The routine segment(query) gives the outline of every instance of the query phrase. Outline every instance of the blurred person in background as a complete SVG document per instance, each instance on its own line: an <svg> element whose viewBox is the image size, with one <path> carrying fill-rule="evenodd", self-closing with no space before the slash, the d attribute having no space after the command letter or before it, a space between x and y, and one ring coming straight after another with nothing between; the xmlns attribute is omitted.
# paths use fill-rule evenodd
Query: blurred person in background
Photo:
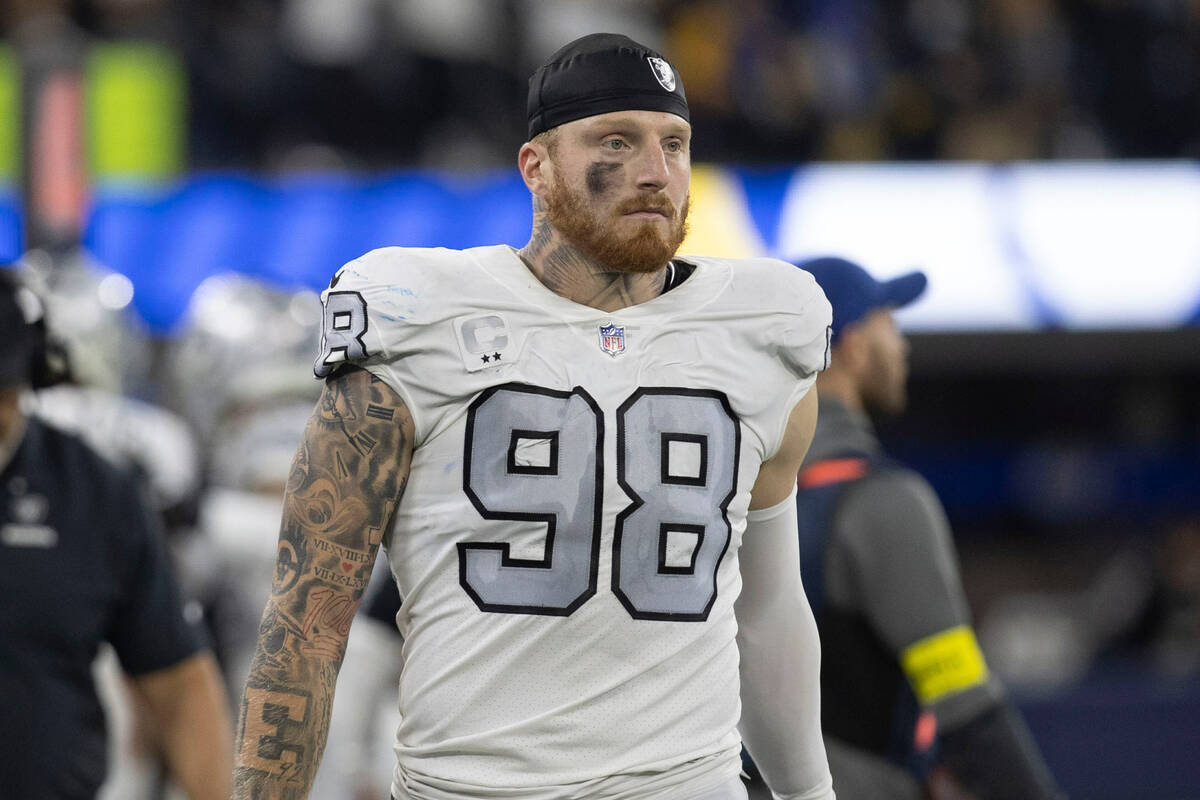
<svg viewBox="0 0 1200 800"><path fill-rule="evenodd" d="M1082 587L1055 591L1012 592L992 605L980 623L980 639L997 654L994 666L1010 685L1022 685L1040 692L1123 670L1145 670L1145 676L1157 682L1186 684L1200 676L1200 520L1193 514L1170 517L1149 541L1133 536L1105 559Z"/></svg>
<svg viewBox="0 0 1200 800"><path fill-rule="evenodd" d="M1148 563L1142 571L1127 567L1126 571L1140 571L1139 577L1123 581L1126 590L1120 594L1109 590L1107 598L1121 597L1130 619L1125 627L1114 634L1106 644L1110 655L1142 657L1163 677L1178 679L1200 676L1200 519L1188 517L1172 521L1156 544Z"/></svg>
<svg viewBox="0 0 1200 800"><path fill-rule="evenodd" d="M322 346L314 370L327 380L288 477L274 583L241 704L234 797L306 797L320 761L347 636L382 543L403 599L398 620L404 643L393 794L397 799L609 796L735 800L747 797L738 777L743 736L777 795L792 800L834 798L819 725L819 640L801 584L793 494L817 414L813 383L828 359L829 306L809 275L775 259L673 258L686 232L691 130L680 74L657 53L619 34L593 34L565 45L533 74L528 93L528 140L518 152L518 167L533 197L533 231L527 247L492 246L466 250L385 248L351 262L335 274L326 293Z"/></svg>
<svg viewBox="0 0 1200 800"><path fill-rule="evenodd" d="M798 510L802 572L822 636L822 721L835 789L845 798L920 798L924 782L936 797L969 797L981 800L1037 800L1062 797L1025 725L990 672L977 643L959 573L956 553L945 513L931 486L920 475L887 457L876 436L870 417L900 415L907 407L908 343L895 326L892 311L916 300L926 288L926 275L915 271L881 283L856 264L833 256L802 261L798 266L813 275L833 305L832 364L818 379L822 409L811 449L798 476Z"/></svg>
<svg viewBox="0 0 1200 800"><path fill-rule="evenodd" d="M54 427L77 436L102 457L137 478L150 511L159 517L184 601L184 613L190 621L205 619L205 609L196 596L197 575L208 566L182 547L191 540L200 485L200 464L196 441L183 419L162 406L131 397L129 393L148 389L151 343L143 323L129 312L134 287L128 278L98 265L80 249L56 258L44 249L28 251L19 262L17 275L44 307L44 318L55 322L47 340L48 357L59 380L26 396L28 412ZM110 645L103 643L93 664L93 675L104 712L108 747L108 772L99 795L102 800L131 800L158 795L166 778L166 770L153 735L150 714Z"/></svg>
<svg viewBox="0 0 1200 800"><path fill-rule="evenodd" d="M257 640L258 626L276 568L276 548L286 480L305 424L320 393L320 383L311 378L312 346L320 337L321 303L316 292L235 273L221 273L205 279L195 290L175 335L167 345L165 393L203 443L204 487L198 498L196 528L182 539L179 552L191 594L202 603L217 657L228 686L244 686ZM391 737L395 730L400 647L393 609L387 630L374 620L356 625L349 635L337 703L332 713L326 754L310 795L313 800L377 800L388 797L392 767ZM389 598L396 591L384 563L378 563L374 580Z"/></svg>
<svg viewBox="0 0 1200 800"><path fill-rule="evenodd" d="M98 262L83 247L57 256L44 249L29 250L21 256L18 266L23 282L44 301L47 317L53 320L53 337L64 346L70 370L69 386L85 388L89 403L93 398L99 407L105 404L104 398L138 398L157 407L159 393L153 372L155 342L147 325L133 307L134 283L127 277ZM151 490L167 505L177 502L191 488L186 486L197 469L185 456L194 456L194 446L181 445L179 466L169 470L162 462L143 470L151 480ZM131 421L120 425L105 423L104 429L111 429L112 436L96 435L93 445L109 439L112 443L99 445L110 454L135 458L148 442L130 440L148 434L138 431L139 424ZM172 429L163 434L177 444L180 436ZM82 433L89 425L77 425Z"/></svg>
<svg viewBox="0 0 1200 800"><path fill-rule="evenodd" d="M108 462L80 440L26 413L23 401L29 389L52 381L38 299L8 271L0 276L0 542L0 587L6 599L0 611L0 697L5 710L0 763L0 785L9 796L33 799L94 798L106 772L105 721L91 669L101 643L110 643L149 713L171 775L192 800L226 798L231 750L231 729L223 681L198 629L185 616L158 521L144 500L137 479Z"/></svg>
<svg viewBox="0 0 1200 800"><path fill-rule="evenodd" d="M209 567L185 546L193 540L196 506L200 490L200 472L196 440L182 419L166 409L93 384L76 383L83 376L73 369L71 379L28 395L28 411L51 426L78 437L99 455L136 478L148 511L162 522L161 528L181 593L184 613L189 622L202 620L208 628L207 608L198 597L198 579ZM100 795L104 800L133 800L154 795L165 778L165 767L154 738L153 719L110 645L104 644L92 668L106 717L109 757L108 774ZM67 362L73 364L80 350L67 346Z"/></svg>
<svg viewBox="0 0 1200 800"><path fill-rule="evenodd" d="M285 482L305 422L311 413L321 388L311 377L312 344L319 339L321 308L317 292L275 285L251 276L223 273L206 278L194 292L177 331L167 346L165 392L203 446L204 487L197 500L195 529L183 548L183 561L188 564L194 595L202 600L221 666L229 686L243 685L257 638L258 623L275 569L276 543Z"/></svg>

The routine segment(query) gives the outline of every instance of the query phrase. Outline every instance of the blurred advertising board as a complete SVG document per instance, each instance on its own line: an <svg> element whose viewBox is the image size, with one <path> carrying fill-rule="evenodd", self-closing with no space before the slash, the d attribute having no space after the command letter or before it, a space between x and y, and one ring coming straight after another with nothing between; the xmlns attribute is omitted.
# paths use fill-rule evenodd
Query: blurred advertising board
<svg viewBox="0 0 1200 800"><path fill-rule="evenodd" d="M695 167L692 190L691 232L681 252L733 256L770 255L788 259L835 253L858 261L883 278L919 267L931 277L928 295L898 316L905 329L919 332L1168 329L1200 322L1200 166L1190 162L1058 162L1008 164L828 164L778 168ZM413 171L385 175L313 174L267 180L243 174L197 174L175 183L106 183L94 188L84 239L85 247L103 264L130 277L136 288L134 305L155 330L169 333L195 287L208 275L234 270L278 283L320 287L339 265L376 246L463 247L502 242L520 247L528 238L531 214L527 191L513 170L468 175ZM21 224L14 193L0 184L0 260L11 260L20 254Z"/></svg>

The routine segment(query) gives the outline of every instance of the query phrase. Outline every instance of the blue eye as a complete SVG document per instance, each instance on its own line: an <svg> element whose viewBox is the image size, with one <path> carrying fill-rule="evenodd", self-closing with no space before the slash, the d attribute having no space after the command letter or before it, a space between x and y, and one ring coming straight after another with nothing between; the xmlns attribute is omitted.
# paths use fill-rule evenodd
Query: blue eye
<svg viewBox="0 0 1200 800"><path fill-rule="evenodd" d="M625 145L624 141L620 139L610 139L603 144L610 149L617 151L621 150Z"/></svg>

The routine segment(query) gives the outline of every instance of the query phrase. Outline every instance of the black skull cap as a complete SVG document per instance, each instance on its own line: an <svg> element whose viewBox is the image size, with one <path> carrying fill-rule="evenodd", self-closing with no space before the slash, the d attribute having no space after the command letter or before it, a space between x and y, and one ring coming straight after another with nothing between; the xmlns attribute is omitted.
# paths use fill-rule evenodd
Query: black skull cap
<svg viewBox="0 0 1200 800"><path fill-rule="evenodd" d="M609 112L635 110L663 111L675 114L690 122L689 111L681 79L675 68L658 53L621 34L595 33L576 39L559 50L530 77L527 102L528 138L570 121Z"/></svg>

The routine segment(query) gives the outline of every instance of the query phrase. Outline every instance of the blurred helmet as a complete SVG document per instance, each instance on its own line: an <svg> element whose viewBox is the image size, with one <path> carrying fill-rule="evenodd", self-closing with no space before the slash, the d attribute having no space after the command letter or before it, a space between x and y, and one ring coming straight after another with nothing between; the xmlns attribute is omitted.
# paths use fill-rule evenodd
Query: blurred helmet
<svg viewBox="0 0 1200 800"><path fill-rule="evenodd" d="M311 362L319 341L322 311L318 293L308 289L274 287L241 274L225 273L207 278L194 292L168 356L171 403L182 412L209 446L214 483L237 488L283 481L307 417L320 394L321 384L312 375Z"/></svg>
<svg viewBox="0 0 1200 800"><path fill-rule="evenodd" d="M142 482L148 498L169 524L189 524L201 485L200 462L197 445L190 429L182 419L163 408L98 388L63 385L35 393L33 411L41 418L58 427L75 433L109 460L134 472Z"/></svg>
<svg viewBox="0 0 1200 800"><path fill-rule="evenodd" d="M70 370L65 350L60 339L49 330L43 296L29 286L28 275L24 269L6 268L0 271L0 369L0 385L27 384L35 388L50 386L68 379Z"/></svg>
<svg viewBox="0 0 1200 800"><path fill-rule="evenodd" d="M102 266L80 251L67 258L56 260L42 251L29 251L20 260L23 276L29 286L45 300L45 314L53 343L60 343L70 364L70 376L73 381L118 393L135 393L148 385L152 351L148 328L132 307L134 288L129 278Z"/></svg>
<svg viewBox="0 0 1200 800"><path fill-rule="evenodd" d="M241 406L238 413L226 414L211 436L210 475L213 484L227 488L281 495L308 419L313 413L313 402L294 402L254 407Z"/></svg>

